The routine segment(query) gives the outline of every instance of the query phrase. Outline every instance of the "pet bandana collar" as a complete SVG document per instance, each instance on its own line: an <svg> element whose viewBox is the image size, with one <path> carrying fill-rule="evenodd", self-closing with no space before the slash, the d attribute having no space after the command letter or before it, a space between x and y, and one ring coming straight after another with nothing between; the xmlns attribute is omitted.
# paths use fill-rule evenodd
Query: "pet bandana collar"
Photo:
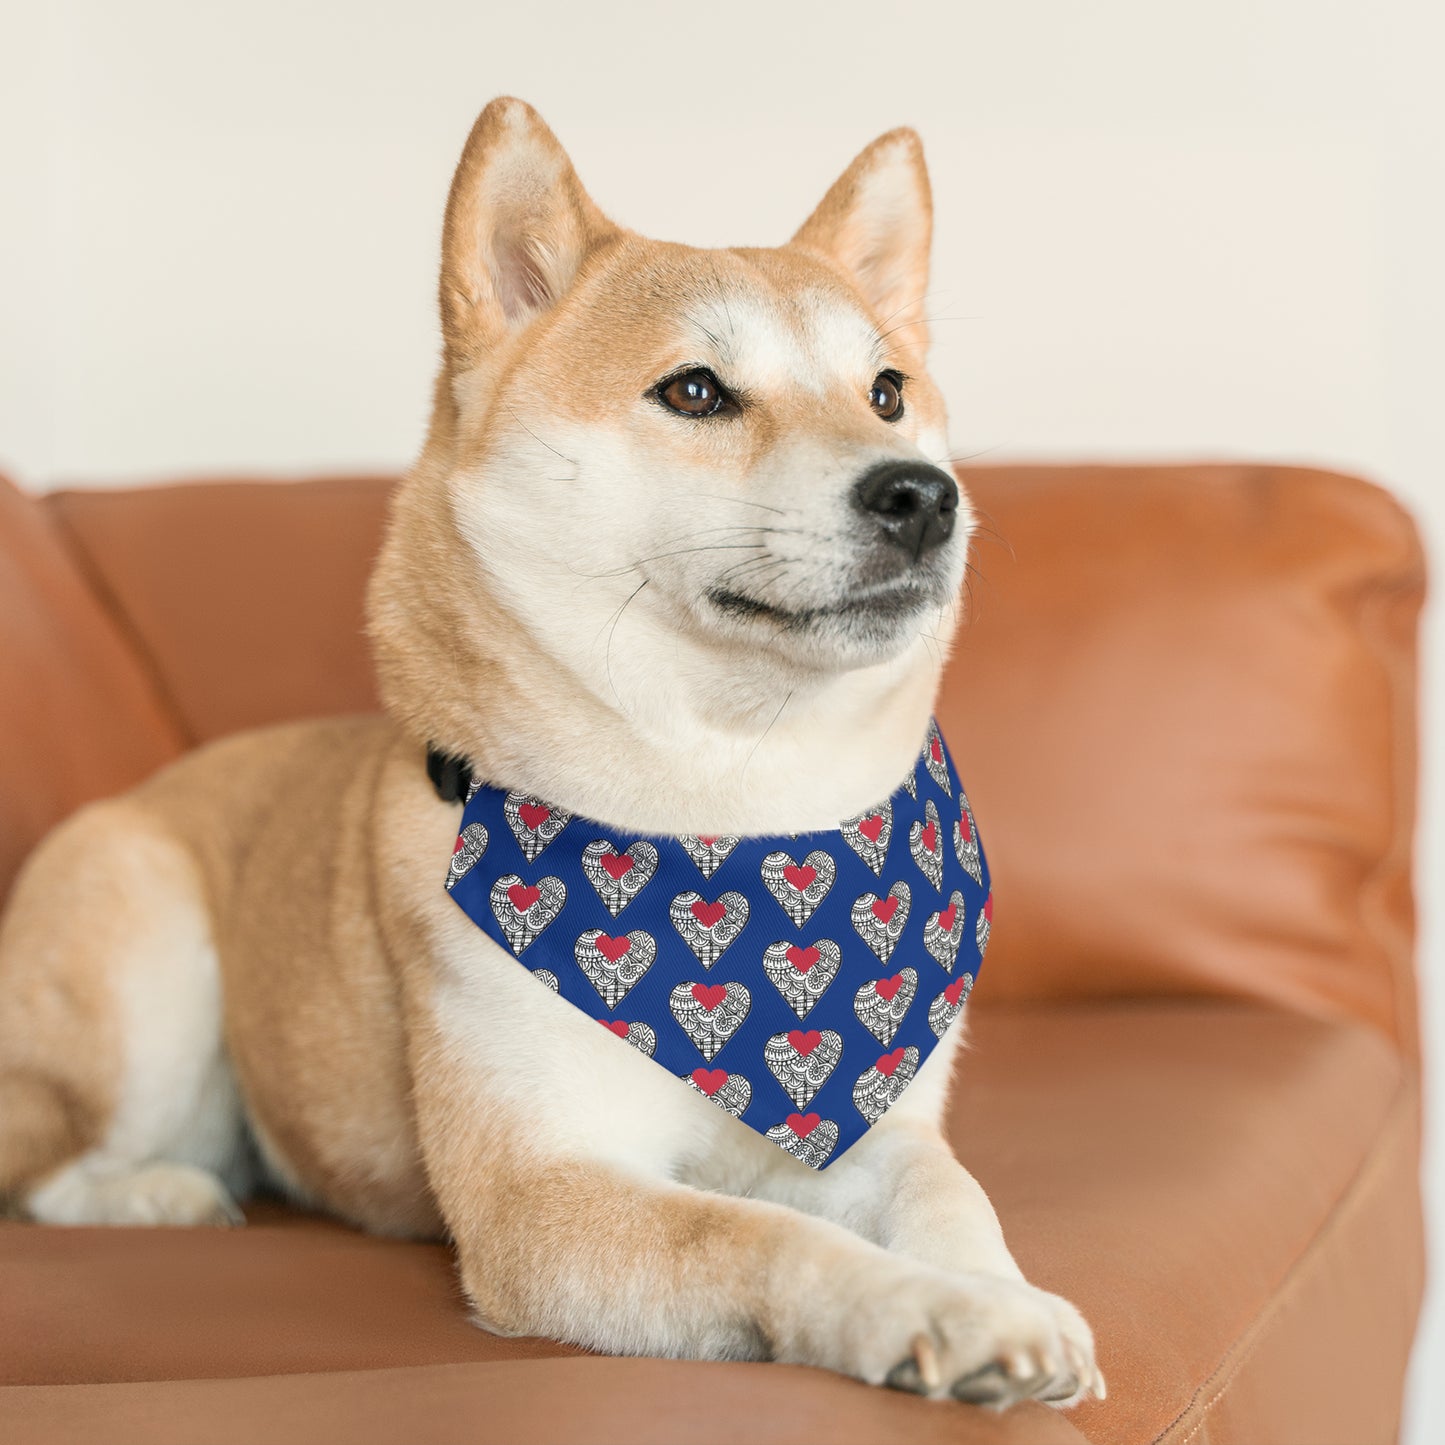
<svg viewBox="0 0 1445 1445"><path fill-rule="evenodd" d="M969 804L936 725L932 723L914 771L891 799L830 831L754 837L635 836L595 823L525 794L472 783L445 887L467 915L552 990L692 1088L811 1168L821 1169L855 1143L902 1094L931 1050L963 1010L988 942L992 911L988 871Z"/></svg>

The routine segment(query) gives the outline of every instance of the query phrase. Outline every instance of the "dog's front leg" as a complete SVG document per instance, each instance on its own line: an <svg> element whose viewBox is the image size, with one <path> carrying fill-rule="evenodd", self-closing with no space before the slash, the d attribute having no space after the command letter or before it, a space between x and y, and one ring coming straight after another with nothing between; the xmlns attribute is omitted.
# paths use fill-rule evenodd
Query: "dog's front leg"
<svg viewBox="0 0 1445 1445"><path fill-rule="evenodd" d="M787 1167L773 1171L760 1191L765 1197L814 1213L842 1225L883 1248L928 1267L959 1276L993 1275L1032 1293L1055 1318L1063 1358L1044 1365L1057 1367L1051 1388L1033 1393L1055 1402L1070 1403L1090 1393L1103 1397L1104 1381L1095 1361L1092 1333L1077 1309L1068 1301L1027 1284L1008 1248L995 1210L981 1186L956 1159L939 1129L953 1046L947 1045L928 1064L900 1103L835 1163L818 1175ZM977 1398L987 1398L991 1388L1000 1401L1014 1396L1018 1370L1010 1368L1007 1348L999 1348L996 1372L978 1383Z"/></svg>
<svg viewBox="0 0 1445 1445"><path fill-rule="evenodd" d="M608 1352L719 1359L772 1359L824 1367L874 1383L988 1401L1058 1394L1066 1367L1059 1319L1046 1297L1019 1282L983 1272L956 1274L889 1252L838 1224L771 1201L707 1192L601 1159L558 1152L510 1106L461 1107L468 1091L435 1076L418 1091L419 1115L430 1177L459 1252L462 1280L480 1323L498 1333L546 1335ZM998 1361L1009 1369L1007 1394L994 1389Z"/></svg>

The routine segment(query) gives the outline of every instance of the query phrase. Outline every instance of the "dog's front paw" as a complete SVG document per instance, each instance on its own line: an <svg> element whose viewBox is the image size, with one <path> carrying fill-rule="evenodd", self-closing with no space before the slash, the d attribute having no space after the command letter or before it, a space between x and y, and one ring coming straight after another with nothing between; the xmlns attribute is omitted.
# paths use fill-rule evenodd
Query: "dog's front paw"
<svg viewBox="0 0 1445 1445"><path fill-rule="evenodd" d="M852 1357L852 1372L869 1381L912 1392L1000 1407L1033 1398L1063 1408L1091 1395L1104 1398L1104 1380L1096 1365L1091 1330L1069 1302L1020 1281L983 1274L948 1275L918 1270L896 1279L857 1304L845 1328L845 1349Z"/></svg>

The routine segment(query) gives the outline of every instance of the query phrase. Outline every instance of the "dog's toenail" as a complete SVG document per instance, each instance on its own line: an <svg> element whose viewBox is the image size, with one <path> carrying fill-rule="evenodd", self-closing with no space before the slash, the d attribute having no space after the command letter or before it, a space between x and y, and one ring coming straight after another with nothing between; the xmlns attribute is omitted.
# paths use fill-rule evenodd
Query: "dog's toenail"
<svg viewBox="0 0 1445 1445"><path fill-rule="evenodd" d="M942 1381L937 1351L931 1337L926 1334L918 1334L911 1342L912 1356L917 1365L919 1375L926 1390L931 1391L938 1389Z"/></svg>

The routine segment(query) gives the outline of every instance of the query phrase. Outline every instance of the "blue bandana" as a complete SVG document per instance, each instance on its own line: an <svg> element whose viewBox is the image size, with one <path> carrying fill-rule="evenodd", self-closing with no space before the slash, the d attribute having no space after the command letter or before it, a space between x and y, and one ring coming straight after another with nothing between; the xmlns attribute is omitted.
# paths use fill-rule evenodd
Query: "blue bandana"
<svg viewBox="0 0 1445 1445"><path fill-rule="evenodd" d="M992 910L988 871L971 810L936 725L912 773L891 799L829 831L768 837L637 837L574 815L532 796L473 785L445 886L466 914L551 989L723 1109L811 1167L821 1169L847 1149L897 1101L927 1056L962 1011L987 946Z"/></svg>

